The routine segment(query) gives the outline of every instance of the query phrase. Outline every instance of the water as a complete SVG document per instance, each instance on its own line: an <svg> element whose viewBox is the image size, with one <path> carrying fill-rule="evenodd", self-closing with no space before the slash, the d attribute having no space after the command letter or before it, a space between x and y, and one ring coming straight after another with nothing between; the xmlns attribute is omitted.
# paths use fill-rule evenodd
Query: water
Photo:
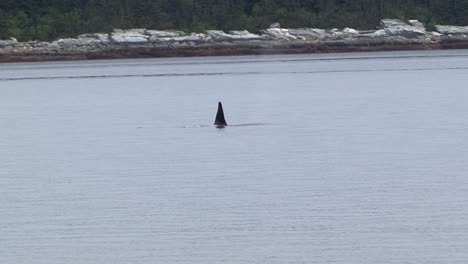
<svg viewBox="0 0 468 264"><path fill-rule="evenodd" d="M7 64L0 65L0 263L30 264L151 263L465 263L468 258L468 139L468 51L409 52L278 56L161 59ZM235 126L219 129L212 127L218 101L223 101L227 123L236 125L261 123L254 126Z"/></svg>

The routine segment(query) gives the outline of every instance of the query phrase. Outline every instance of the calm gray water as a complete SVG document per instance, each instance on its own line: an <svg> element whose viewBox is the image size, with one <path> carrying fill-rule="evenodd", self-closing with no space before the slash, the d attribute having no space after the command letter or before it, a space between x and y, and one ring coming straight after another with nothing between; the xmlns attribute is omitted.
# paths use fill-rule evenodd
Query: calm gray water
<svg viewBox="0 0 468 264"><path fill-rule="evenodd" d="M430 263L467 263L468 252L468 51L435 51L284 56L233 57L0 64L0 262L10 264L166 263ZM219 100L223 102L227 120L231 124L264 123L256 126L235 126L220 130L211 127Z"/></svg>

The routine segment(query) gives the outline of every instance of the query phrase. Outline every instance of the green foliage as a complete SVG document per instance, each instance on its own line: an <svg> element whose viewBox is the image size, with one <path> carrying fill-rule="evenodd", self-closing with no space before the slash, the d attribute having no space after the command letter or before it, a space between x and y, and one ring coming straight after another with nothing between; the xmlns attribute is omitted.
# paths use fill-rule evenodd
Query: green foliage
<svg viewBox="0 0 468 264"><path fill-rule="evenodd" d="M208 29L247 29L253 31L265 28L273 22L279 22L286 27L310 27L333 28L353 27L363 29L376 28L381 18L418 19L432 27L436 24L453 24L464 25L468 24L468 0L0 0L0 38L15 37L20 40L51 40L63 37L73 37L79 34L97 32L108 32L115 28L179 29L189 31L200 31Z"/></svg>

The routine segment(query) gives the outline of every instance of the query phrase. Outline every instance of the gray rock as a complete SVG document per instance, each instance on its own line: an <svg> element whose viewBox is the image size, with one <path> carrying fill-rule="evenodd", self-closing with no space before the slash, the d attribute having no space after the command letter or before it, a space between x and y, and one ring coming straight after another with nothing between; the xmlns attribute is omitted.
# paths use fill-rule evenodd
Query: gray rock
<svg viewBox="0 0 468 264"><path fill-rule="evenodd" d="M136 44L147 43L149 39L150 38L146 35L142 35L144 34L140 33L145 31L135 30L129 30L125 31L117 30L113 30L117 32L112 33L110 37L113 42L121 44Z"/></svg>
<svg viewBox="0 0 468 264"><path fill-rule="evenodd" d="M254 34L249 32L250 31L244 30L240 31L232 30L233 31L229 31L229 34L236 36L238 36L242 39L247 40L255 40L263 38L259 35Z"/></svg>
<svg viewBox="0 0 468 264"><path fill-rule="evenodd" d="M383 29L379 29L381 30L377 30L373 32L371 32L363 33L357 36L359 38L365 38L374 39L381 38L385 38L389 37L389 35L387 31Z"/></svg>
<svg viewBox="0 0 468 264"><path fill-rule="evenodd" d="M151 36L149 37L149 41L150 43L154 43L160 45L164 45L165 43L169 44L186 43L190 42L195 44L197 43L206 42L210 41L206 34L200 33L191 33L190 35L186 35L185 32L182 36L170 37L160 37L157 35Z"/></svg>
<svg viewBox="0 0 468 264"><path fill-rule="evenodd" d="M113 32L116 33L121 34L138 35L144 35L146 30L146 29L135 28L133 29L113 29Z"/></svg>
<svg viewBox="0 0 468 264"><path fill-rule="evenodd" d="M52 45L56 45L60 47L67 48L79 47L83 45L82 41L78 40L80 39L74 39L68 38L66 39L60 39L51 43Z"/></svg>
<svg viewBox="0 0 468 264"><path fill-rule="evenodd" d="M153 30L145 30L145 34L151 37L156 38L167 38L176 37L185 36L187 35L185 32L181 31L171 31Z"/></svg>
<svg viewBox="0 0 468 264"><path fill-rule="evenodd" d="M192 33L189 35L172 38L173 41L180 42L194 42L196 43L206 41L204 42L209 41L209 37L205 34L201 33Z"/></svg>
<svg viewBox="0 0 468 264"><path fill-rule="evenodd" d="M110 43L111 40L110 39L109 34L101 33L96 33L94 34L84 34L79 36L78 39L84 44L92 45L93 44L105 44Z"/></svg>
<svg viewBox="0 0 468 264"><path fill-rule="evenodd" d="M276 22L272 23L269 27L270 28L281 28L281 27L280 23Z"/></svg>
<svg viewBox="0 0 468 264"><path fill-rule="evenodd" d="M336 29L326 30L322 29L310 28L302 28L298 29L289 29L289 34L296 37L297 39L310 40L329 40L346 39L353 38L360 34L357 30L350 28L346 28L342 30Z"/></svg>
<svg viewBox="0 0 468 264"><path fill-rule="evenodd" d="M289 33L289 29L279 28L269 28L264 31L263 32L271 38L281 40L293 40L297 39L297 37Z"/></svg>
<svg viewBox="0 0 468 264"><path fill-rule="evenodd" d="M410 25L414 27L424 31L425 29L426 31L425 25L421 22L417 20L410 20L408 21Z"/></svg>
<svg viewBox="0 0 468 264"><path fill-rule="evenodd" d="M447 35L451 34L452 35L457 35L468 34L468 26L458 26L440 25L436 25L436 31L440 33L440 34Z"/></svg>
<svg viewBox="0 0 468 264"><path fill-rule="evenodd" d="M9 40L0 40L0 47L5 47L18 45L19 42L14 39L14 40L10 38Z"/></svg>
<svg viewBox="0 0 468 264"><path fill-rule="evenodd" d="M350 28L344 28L343 31L343 33L351 34L352 35L356 35L360 33L358 30Z"/></svg>
<svg viewBox="0 0 468 264"><path fill-rule="evenodd" d="M414 22L415 26L406 23L400 20L394 19L384 19L380 22L385 32L388 36L398 36L408 38L415 38L422 37L427 35L427 33L424 28L425 27L420 27L419 23ZM382 31L378 33L381 35Z"/></svg>
<svg viewBox="0 0 468 264"><path fill-rule="evenodd" d="M217 41L223 41L244 40L254 40L261 39L261 37L257 35L251 33L245 30L243 31L230 31L229 34L225 33L224 31L214 30L206 30L207 34L214 40Z"/></svg>
<svg viewBox="0 0 468 264"><path fill-rule="evenodd" d="M297 37L301 37L307 39L322 39L327 37L330 36L330 31L328 31L323 29L309 28L301 28L297 29L290 29L288 30L290 35Z"/></svg>

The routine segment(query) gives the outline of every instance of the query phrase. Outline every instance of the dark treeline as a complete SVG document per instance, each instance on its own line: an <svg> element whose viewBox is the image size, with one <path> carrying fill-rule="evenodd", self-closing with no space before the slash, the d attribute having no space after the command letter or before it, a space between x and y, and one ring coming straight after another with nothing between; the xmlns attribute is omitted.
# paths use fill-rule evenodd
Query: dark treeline
<svg viewBox="0 0 468 264"><path fill-rule="evenodd" d="M202 31L206 29L246 29L253 31L267 27L271 22L279 22L286 27L309 27L332 28L352 27L363 29L376 28L381 18L419 19L428 25L443 24L464 25L468 24L468 0L0 0L0 38L15 37L20 40L50 40L62 37L74 37L81 33L108 32L115 28L179 29L189 31Z"/></svg>

